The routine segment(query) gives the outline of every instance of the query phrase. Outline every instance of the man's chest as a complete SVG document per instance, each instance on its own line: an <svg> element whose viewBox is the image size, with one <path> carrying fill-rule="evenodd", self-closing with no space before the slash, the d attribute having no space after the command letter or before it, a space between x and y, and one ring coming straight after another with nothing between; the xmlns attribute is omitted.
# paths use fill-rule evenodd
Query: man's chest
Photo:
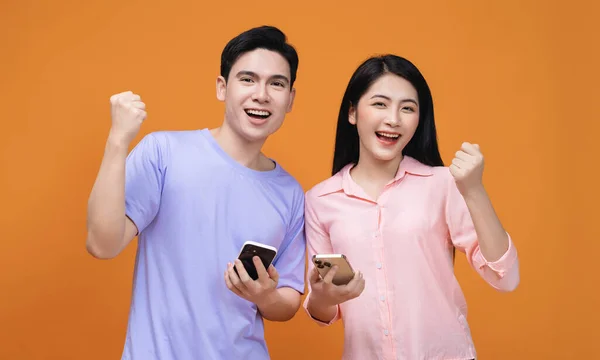
<svg viewBox="0 0 600 360"><path fill-rule="evenodd" d="M235 173L221 173L199 172L183 177L167 177L160 205L159 216L173 224L177 224L189 233L195 233L200 238L215 238L214 241L225 242L239 249L245 241L253 241L279 247L285 236L292 212L291 196L287 196L273 187L242 177Z"/></svg>

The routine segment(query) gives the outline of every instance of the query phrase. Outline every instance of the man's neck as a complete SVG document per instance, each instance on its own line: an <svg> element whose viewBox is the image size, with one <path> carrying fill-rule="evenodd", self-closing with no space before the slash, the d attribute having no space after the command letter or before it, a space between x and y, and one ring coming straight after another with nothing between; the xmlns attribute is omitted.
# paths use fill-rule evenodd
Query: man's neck
<svg viewBox="0 0 600 360"><path fill-rule="evenodd" d="M274 167L273 163L260 153L264 142L265 141L255 142L251 142L239 136L224 124L222 126L210 130L212 135L221 148L234 160L242 165L254 170L261 171L265 171L272 170Z"/></svg>

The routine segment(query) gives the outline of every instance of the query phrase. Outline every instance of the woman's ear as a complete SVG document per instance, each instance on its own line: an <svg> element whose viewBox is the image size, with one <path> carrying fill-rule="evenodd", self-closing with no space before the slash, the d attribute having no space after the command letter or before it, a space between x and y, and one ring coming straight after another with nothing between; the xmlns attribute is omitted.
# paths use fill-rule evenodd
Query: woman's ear
<svg viewBox="0 0 600 360"><path fill-rule="evenodd" d="M356 109L353 104L350 104L348 116L348 120L350 124L355 125L356 125Z"/></svg>

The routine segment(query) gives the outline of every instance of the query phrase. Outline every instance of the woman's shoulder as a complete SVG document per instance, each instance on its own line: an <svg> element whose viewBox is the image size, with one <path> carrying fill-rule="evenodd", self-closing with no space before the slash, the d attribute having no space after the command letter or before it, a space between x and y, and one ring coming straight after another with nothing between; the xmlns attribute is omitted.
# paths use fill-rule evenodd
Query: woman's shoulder
<svg viewBox="0 0 600 360"><path fill-rule="evenodd" d="M448 166L442 165L431 165L425 164L409 156L405 156L405 157L401 164L401 169L405 170L406 172L427 177L433 178L434 180L445 181L451 176Z"/></svg>
<svg viewBox="0 0 600 360"><path fill-rule="evenodd" d="M337 191L342 190L342 177L340 173L338 173L318 183L309 189L306 193L306 198L312 200L320 197Z"/></svg>

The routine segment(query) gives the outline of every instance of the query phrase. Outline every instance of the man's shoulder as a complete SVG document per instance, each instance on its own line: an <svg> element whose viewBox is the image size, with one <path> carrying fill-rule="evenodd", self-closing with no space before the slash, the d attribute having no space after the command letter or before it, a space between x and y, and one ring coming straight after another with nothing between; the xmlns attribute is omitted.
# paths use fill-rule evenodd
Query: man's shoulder
<svg viewBox="0 0 600 360"><path fill-rule="evenodd" d="M157 144L163 146L167 145L172 142L183 143L192 143L196 142L201 138L200 134L201 130L159 130L157 131L153 131L144 136L144 139L149 138Z"/></svg>
<svg viewBox="0 0 600 360"><path fill-rule="evenodd" d="M278 164L279 170L278 179L279 177L280 182L294 194L294 199L301 197L303 200L304 194L304 190L302 186L296 177L289 172L280 164Z"/></svg>

